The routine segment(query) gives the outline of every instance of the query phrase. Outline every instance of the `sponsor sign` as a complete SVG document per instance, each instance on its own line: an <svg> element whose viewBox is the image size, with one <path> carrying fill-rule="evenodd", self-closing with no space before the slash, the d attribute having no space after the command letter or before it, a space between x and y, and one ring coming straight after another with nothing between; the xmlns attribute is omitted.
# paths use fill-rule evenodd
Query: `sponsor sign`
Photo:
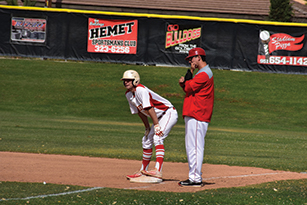
<svg viewBox="0 0 307 205"><path fill-rule="evenodd" d="M16 42L30 42L41 43L45 43L46 35L46 27L47 23L46 19L34 18L14 17L12 17L11 22L11 41Z"/></svg>
<svg viewBox="0 0 307 205"><path fill-rule="evenodd" d="M184 54L188 53L190 49L197 47L199 47L201 43L201 26L182 25L176 24L166 24L166 32L165 47L165 51L169 51L173 53L184 53Z"/></svg>
<svg viewBox="0 0 307 205"><path fill-rule="evenodd" d="M288 34L284 33L277 33L271 32L264 30L265 31L260 31L259 40L258 59L257 57L258 64L280 65L303 66L307 66L307 54L306 52L307 48L304 48L304 40L306 36L305 34L293 35Z"/></svg>
<svg viewBox="0 0 307 205"><path fill-rule="evenodd" d="M106 20L90 18L88 20L88 43L87 52L103 53L124 54L136 54L137 48L138 20Z"/></svg>

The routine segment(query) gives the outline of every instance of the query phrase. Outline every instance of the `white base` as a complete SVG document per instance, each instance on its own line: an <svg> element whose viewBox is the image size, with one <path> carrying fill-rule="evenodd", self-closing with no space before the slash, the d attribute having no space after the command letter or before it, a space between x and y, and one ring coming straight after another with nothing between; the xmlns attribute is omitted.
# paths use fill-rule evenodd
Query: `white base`
<svg viewBox="0 0 307 205"><path fill-rule="evenodd" d="M130 182L133 183L159 183L163 181L163 180L159 178L153 177L142 175L141 177L133 178L130 179Z"/></svg>

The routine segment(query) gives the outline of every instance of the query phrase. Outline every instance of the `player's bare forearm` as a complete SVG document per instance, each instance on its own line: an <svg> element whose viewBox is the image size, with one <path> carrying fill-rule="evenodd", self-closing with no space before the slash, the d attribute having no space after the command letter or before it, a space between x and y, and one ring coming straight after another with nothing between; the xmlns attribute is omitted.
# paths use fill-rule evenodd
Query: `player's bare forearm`
<svg viewBox="0 0 307 205"><path fill-rule="evenodd" d="M152 120L154 125L159 124L159 122L155 111L153 107L152 107L148 109L146 109L146 110L150 116Z"/></svg>
<svg viewBox="0 0 307 205"><path fill-rule="evenodd" d="M150 126L147 116L146 116L143 114L139 112L138 114L142 121L145 127L146 128L150 128Z"/></svg>

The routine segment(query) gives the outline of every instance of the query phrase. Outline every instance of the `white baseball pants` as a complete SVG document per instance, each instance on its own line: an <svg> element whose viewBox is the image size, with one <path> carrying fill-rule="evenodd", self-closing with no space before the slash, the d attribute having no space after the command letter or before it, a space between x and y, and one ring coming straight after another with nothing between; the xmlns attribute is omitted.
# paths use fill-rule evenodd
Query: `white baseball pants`
<svg viewBox="0 0 307 205"><path fill-rule="evenodd" d="M153 147L153 145L157 146L158 145L163 145L164 143L165 138L167 137L171 130L173 126L177 123L178 117L178 115L176 109L172 108L169 108L166 112L159 120L160 127L164 134L162 137L155 135L154 129L154 125L152 125L150 132L147 137L144 136L142 140L142 144L144 149L149 149Z"/></svg>
<svg viewBox="0 0 307 205"><path fill-rule="evenodd" d="M189 117L185 115L184 121L185 119L185 141L186 151L189 167L189 177L190 181L197 182L201 182L202 180L202 171L201 173L202 167L204 154L205 140L206 133L208 128L208 124L207 122L199 121L194 118Z"/></svg>

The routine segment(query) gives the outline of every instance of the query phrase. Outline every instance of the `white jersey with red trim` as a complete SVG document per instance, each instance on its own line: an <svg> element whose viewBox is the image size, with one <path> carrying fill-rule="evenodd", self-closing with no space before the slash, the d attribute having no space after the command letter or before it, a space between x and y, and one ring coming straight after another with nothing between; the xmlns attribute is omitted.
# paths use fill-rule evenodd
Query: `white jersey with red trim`
<svg viewBox="0 0 307 205"><path fill-rule="evenodd" d="M162 97L145 86L141 84L139 84L136 88L135 94L130 91L127 91L125 95L129 103L130 109L132 114L136 114L140 112L148 117L150 117L144 111L145 108L153 107L155 111L158 118L162 116L164 112L174 106L168 100Z"/></svg>

